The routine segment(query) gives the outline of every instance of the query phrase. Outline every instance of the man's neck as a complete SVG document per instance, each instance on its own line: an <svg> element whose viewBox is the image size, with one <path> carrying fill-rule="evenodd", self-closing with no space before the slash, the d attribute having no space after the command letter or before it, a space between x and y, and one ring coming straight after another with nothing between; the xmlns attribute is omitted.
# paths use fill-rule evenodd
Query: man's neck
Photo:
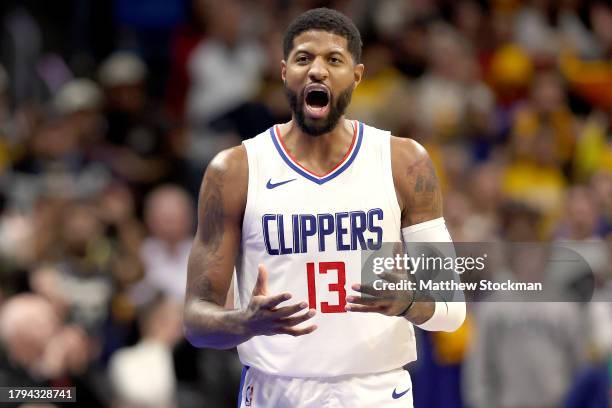
<svg viewBox="0 0 612 408"><path fill-rule="evenodd" d="M280 134L284 145L295 160L308 169L318 174L325 174L340 162L346 154L352 143L355 131L353 121L347 120L343 115L334 129L327 133L317 136L312 136L306 133L299 127L294 118L289 122L279 126Z"/></svg>

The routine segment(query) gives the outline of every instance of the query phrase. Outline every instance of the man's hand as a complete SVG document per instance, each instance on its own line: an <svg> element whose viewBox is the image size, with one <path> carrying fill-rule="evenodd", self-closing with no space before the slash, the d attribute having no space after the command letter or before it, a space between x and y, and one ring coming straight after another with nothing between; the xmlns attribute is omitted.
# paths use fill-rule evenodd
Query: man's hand
<svg viewBox="0 0 612 408"><path fill-rule="evenodd" d="M375 289L372 283L366 284L353 284L352 289L363 294L360 296L348 296L346 310L350 312L374 312L383 314L389 316L396 316L405 314L412 306L414 299L414 292L409 290ZM390 283L398 284L407 279L405 274L385 272L377 276Z"/></svg>
<svg viewBox="0 0 612 408"><path fill-rule="evenodd" d="M298 315L294 315L308 307L306 302L301 303L288 306L277 307L282 303L290 299L292 294L286 293L272 296L268 296L267 291L267 271L263 265L259 265L257 281L253 290L251 300L245 312L246 318L245 324L250 336L263 335L288 334L294 336L300 336L311 333L318 327L313 325L297 329L296 326L310 319L315 315L316 311L311 309L305 313Z"/></svg>

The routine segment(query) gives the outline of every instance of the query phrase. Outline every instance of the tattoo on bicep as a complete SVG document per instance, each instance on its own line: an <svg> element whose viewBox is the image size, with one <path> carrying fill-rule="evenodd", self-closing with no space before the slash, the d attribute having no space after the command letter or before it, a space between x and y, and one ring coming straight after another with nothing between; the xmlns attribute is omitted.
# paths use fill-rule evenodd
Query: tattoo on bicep
<svg viewBox="0 0 612 408"><path fill-rule="evenodd" d="M428 158L424 158L408 168L408 177L414 180L414 186L407 201L408 205L406 209L411 224L424 221L432 217L440 216L442 209L442 202L438 179L432 161Z"/></svg>
<svg viewBox="0 0 612 408"><path fill-rule="evenodd" d="M204 207L200 233L202 241L210 251L214 252L218 250L223 239L224 230L223 226L224 220L224 212L222 192L222 185L224 172L216 170L214 174L206 178L201 199Z"/></svg>
<svg viewBox="0 0 612 408"><path fill-rule="evenodd" d="M414 191L420 193L430 193L435 192L438 187L438 181L436 176L435 169L431 160L426 160L425 169L421 165L422 171L426 174L419 174L416 181Z"/></svg>

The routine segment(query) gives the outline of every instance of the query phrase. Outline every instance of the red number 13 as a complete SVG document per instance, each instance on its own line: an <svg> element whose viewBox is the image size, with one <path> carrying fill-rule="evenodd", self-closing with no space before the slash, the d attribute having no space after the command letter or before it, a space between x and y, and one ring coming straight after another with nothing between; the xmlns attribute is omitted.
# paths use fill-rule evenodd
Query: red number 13
<svg viewBox="0 0 612 408"><path fill-rule="evenodd" d="M329 270L336 270L338 279L336 283L331 283L327 286L330 292L338 292L339 304L330 304L327 302L321 302L321 306L320 309L322 313L341 313L345 312L346 300L346 292L345 285L346 281L345 266L345 262L319 262L319 274L326 274ZM308 291L309 307L312 309L317 309L317 304L315 278L315 263L307 263L307 275Z"/></svg>

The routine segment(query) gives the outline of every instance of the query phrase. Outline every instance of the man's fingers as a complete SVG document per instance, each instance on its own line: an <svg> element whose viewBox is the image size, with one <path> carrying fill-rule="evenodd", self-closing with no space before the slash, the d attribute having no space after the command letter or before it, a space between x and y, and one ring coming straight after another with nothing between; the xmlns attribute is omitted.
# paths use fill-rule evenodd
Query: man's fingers
<svg viewBox="0 0 612 408"><path fill-rule="evenodd" d="M354 284L353 286L352 284L352 289L358 292L372 296L379 297L384 297L384 292L379 290L374 289L373 285L367 284Z"/></svg>
<svg viewBox="0 0 612 408"><path fill-rule="evenodd" d="M301 303L289 306L282 307L274 309L273 312L280 318L290 316L308 307L308 304L305 302L301 302Z"/></svg>
<svg viewBox="0 0 612 408"><path fill-rule="evenodd" d="M365 295L379 299L384 299L391 300L400 297L404 296L405 291L400 291L388 289L379 290L374 288L372 284L353 284L352 289Z"/></svg>
<svg viewBox="0 0 612 408"><path fill-rule="evenodd" d="M267 271L262 263L258 267L258 274L256 283L253 289L252 296L267 296Z"/></svg>
<svg viewBox="0 0 612 408"><path fill-rule="evenodd" d="M348 303L354 304L365 305L374 305L380 303L382 299L368 296L348 296L346 299Z"/></svg>
<svg viewBox="0 0 612 408"><path fill-rule="evenodd" d="M393 272L389 272L385 271L378 275L381 278L388 282L397 283L407 279L407 277L405 273Z"/></svg>
<svg viewBox="0 0 612 408"><path fill-rule="evenodd" d="M295 337L305 335L311 333L317 329L317 325L313 325L305 328L301 328L299 329L291 327L285 327L281 328L278 330L278 334L286 334L291 335Z"/></svg>
<svg viewBox="0 0 612 408"><path fill-rule="evenodd" d="M349 312L375 313L379 313L383 312L386 308L386 306L378 305L364 305L352 304L348 304L345 306L345 310Z"/></svg>
<svg viewBox="0 0 612 408"><path fill-rule="evenodd" d="M299 324L310 319L315 316L316 312L314 309L310 309L309 311L301 315L292 317L288 317L280 319L279 318L279 323L285 328L294 326Z"/></svg>
<svg viewBox="0 0 612 408"><path fill-rule="evenodd" d="M268 297L264 299L260 305L260 308L269 310L274 308L281 303L285 301L291 299L292 295L288 293L285 293L277 295Z"/></svg>

